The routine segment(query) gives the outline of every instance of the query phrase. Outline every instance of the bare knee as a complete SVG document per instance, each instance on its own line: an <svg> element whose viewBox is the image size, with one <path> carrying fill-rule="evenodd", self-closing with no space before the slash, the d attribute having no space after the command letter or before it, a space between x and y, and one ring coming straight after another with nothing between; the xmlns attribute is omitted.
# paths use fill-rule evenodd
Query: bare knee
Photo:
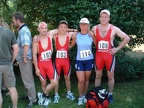
<svg viewBox="0 0 144 108"><path fill-rule="evenodd" d="M96 79L101 79L102 75L102 73L100 73L96 72Z"/></svg>
<svg viewBox="0 0 144 108"><path fill-rule="evenodd" d="M56 80L51 80L51 85L54 87L58 85L58 81Z"/></svg>
<svg viewBox="0 0 144 108"><path fill-rule="evenodd" d="M69 76L65 76L65 80L68 81L70 81L70 77Z"/></svg>
<svg viewBox="0 0 144 108"><path fill-rule="evenodd" d="M112 75L108 75L108 80L113 80L114 78L114 76Z"/></svg>
<svg viewBox="0 0 144 108"><path fill-rule="evenodd" d="M80 84L84 84L85 80L83 79L79 79L78 82Z"/></svg>
<svg viewBox="0 0 144 108"><path fill-rule="evenodd" d="M16 87L9 87L8 89L10 93L14 93L17 92Z"/></svg>
<svg viewBox="0 0 144 108"><path fill-rule="evenodd" d="M46 80L42 80L44 81L41 81L41 85L44 86L46 86L47 83Z"/></svg>

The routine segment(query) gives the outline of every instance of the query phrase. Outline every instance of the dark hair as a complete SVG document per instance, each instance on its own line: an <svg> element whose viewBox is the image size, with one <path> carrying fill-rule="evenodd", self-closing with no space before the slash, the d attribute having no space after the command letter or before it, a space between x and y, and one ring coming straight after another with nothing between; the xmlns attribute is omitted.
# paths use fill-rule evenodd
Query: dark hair
<svg viewBox="0 0 144 108"><path fill-rule="evenodd" d="M12 17L14 17L17 21L19 19L21 23L24 23L24 17L22 13L21 12L17 12L13 14Z"/></svg>

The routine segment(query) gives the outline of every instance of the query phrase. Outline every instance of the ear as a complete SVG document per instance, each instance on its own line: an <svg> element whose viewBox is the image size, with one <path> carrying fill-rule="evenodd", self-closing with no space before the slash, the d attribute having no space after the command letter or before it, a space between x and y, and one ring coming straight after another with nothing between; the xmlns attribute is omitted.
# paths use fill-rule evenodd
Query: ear
<svg viewBox="0 0 144 108"><path fill-rule="evenodd" d="M39 27L37 29L39 32Z"/></svg>

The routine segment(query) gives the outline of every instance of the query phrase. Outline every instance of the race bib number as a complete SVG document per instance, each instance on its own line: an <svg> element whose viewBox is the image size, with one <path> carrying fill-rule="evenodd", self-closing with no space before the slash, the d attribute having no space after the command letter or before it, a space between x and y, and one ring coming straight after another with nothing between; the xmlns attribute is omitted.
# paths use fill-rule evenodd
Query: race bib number
<svg viewBox="0 0 144 108"><path fill-rule="evenodd" d="M41 53L42 60L45 60L51 58L52 52L53 51L49 50Z"/></svg>
<svg viewBox="0 0 144 108"><path fill-rule="evenodd" d="M104 49L104 50L108 49L109 44L108 41L99 41L98 45L98 49Z"/></svg>
<svg viewBox="0 0 144 108"><path fill-rule="evenodd" d="M90 50L82 50L84 51L80 51L80 56L81 58L85 58L90 56L92 54Z"/></svg>
<svg viewBox="0 0 144 108"><path fill-rule="evenodd" d="M67 52L65 51L58 50L56 54L56 58L67 58Z"/></svg>

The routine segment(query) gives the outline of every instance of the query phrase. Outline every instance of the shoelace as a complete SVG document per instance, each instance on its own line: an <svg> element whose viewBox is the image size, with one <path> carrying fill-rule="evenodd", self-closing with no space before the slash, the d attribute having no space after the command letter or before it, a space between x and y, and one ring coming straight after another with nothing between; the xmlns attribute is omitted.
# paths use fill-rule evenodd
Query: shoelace
<svg viewBox="0 0 144 108"><path fill-rule="evenodd" d="M74 98L73 93L69 93L70 98Z"/></svg>

